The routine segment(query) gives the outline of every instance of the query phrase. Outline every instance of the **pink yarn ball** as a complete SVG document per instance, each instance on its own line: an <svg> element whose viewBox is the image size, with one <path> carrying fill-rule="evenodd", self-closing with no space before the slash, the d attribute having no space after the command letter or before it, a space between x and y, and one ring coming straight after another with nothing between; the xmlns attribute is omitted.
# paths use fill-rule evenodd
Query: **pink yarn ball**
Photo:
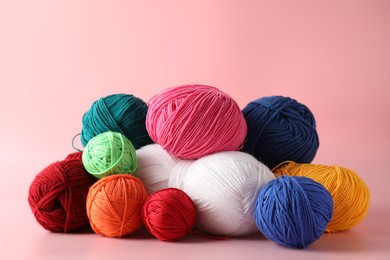
<svg viewBox="0 0 390 260"><path fill-rule="evenodd" d="M185 159L196 159L216 152L225 151L233 151L241 149L247 132L247 127L245 119L237 103L227 94L214 87L202 85L185 85L166 89L154 96L149 102L149 107L146 118L146 126L150 137L167 151L178 158Z"/></svg>

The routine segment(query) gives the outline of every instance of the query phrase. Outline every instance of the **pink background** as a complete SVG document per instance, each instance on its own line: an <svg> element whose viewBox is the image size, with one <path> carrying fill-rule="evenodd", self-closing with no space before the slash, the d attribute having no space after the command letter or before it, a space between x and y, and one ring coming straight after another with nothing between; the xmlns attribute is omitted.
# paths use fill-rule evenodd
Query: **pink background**
<svg viewBox="0 0 390 260"><path fill-rule="evenodd" d="M390 121L390 0L287 1L234 0L118 1L43 1L0 0L0 71L1 103L0 152L2 175L0 186L0 231L0 259L149 259L163 257L190 259L236 259L297 257L359 259L390 259L389 199ZM213 85L228 93L243 107L251 100L264 96L277 94L292 97L307 105L315 113L321 145L314 163L339 165L353 169L367 182L371 191L371 206L368 216L362 224L348 232L326 235L305 250L290 250L258 236L218 241L191 236L178 243L164 243L141 234L129 239L111 239L92 234L76 235L48 233L36 223L27 203L28 188L35 175L49 164L62 159L73 150L71 146L71 137L80 132L82 115L97 98L116 93L131 93L147 101L156 93L164 88L186 83L196 83Z"/></svg>

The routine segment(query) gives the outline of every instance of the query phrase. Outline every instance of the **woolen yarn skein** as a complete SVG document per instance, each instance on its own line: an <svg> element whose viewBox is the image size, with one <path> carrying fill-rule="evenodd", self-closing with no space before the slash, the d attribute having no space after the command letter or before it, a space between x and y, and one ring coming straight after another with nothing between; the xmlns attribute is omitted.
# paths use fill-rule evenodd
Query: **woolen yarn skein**
<svg viewBox="0 0 390 260"><path fill-rule="evenodd" d="M54 232L77 232L89 226L89 223L86 211L86 199L90 186L97 180L85 170L81 160L77 156L78 154L72 153L65 160L54 162L38 173L30 185L28 197L28 201L32 211L38 223L47 230Z"/></svg>
<svg viewBox="0 0 390 260"><path fill-rule="evenodd" d="M214 87L202 85L185 85L181 86L168 88L155 95L149 102L149 108L146 118L146 126L149 134L153 141L159 144L166 150L173 155L182 159L196 159L216 152L223 151L238 150L242 148L247 129L245 119L237 103L227 94Z"/></svg>
<svg viewBox="0 0 390 260"><path fill-rule="evenodd" d="M82 128L80 136L81 142L84 147L89 141L91 139L97 135L109 131L118 132L126 136L132 143L136 149L152 142L147 132L145 124L146 115L148 108L146 103L141 99L135 96L127 94L113 94L101 98L93 102L93 103L87 112L86 111L82 118Z"/></svg>
<svg viewBox="0 0 390 260"><path fill-rule="evenodd" d="M123 135L117 132L107 131L92 138L85 147L85 149L82 155L82 159L84 166L88 172L98 179L102 178L112 174L123 173L134 173L137 167L136 151L131 142Z"/></svg>
<svg viewBox="0 0 390 260"><path fill-rule="evenodd" d="M162 189L168 188L168 181L172 170L177 163L182 160L177 158L170 154L159 145L157 144L150 144L141 148L136 151L137 163L137 169L134 173L134 176L138 177L143 183L149 195L152 193Z"/></svg>
<svg viewBox="0 0 390 260"><path fill-rule="evenodd" d="M91 187L87 199L87 213L91 226L95 233L110 237L122 237L130 235L142 226L142 219L141 212L143 205L147 199L148 195L141 181L137 178L128 174L116 174L102 178Z"/></svg>
<svg viewBox="0 0 390 260"><path fill-rule="evenodd" d="M142 214L143 221L148 231L158 239L164 241L174 241L182 238L191 232L196 222L196 209L191 199L184 191L174 188L167 188L155 192L149 196L143 207Z"/></svg>
<svg viewBox="0 0 390 260"><path fill-rule="evenodd" d="M334 232L346 230L355 227L364 220L368 212L369 207L370 195L368 187L362 178L354 171L345 167L321 165L322 164L299 164L291 161L282 163L273 170L276 176L286 175L291 176L302 176L310 178L320 183L329 191L333 198L334 206L334 211L332 219L325 231L328 232Z"/></svg>
<svg viewBox="0 0 390 260"><path fill-rule="evenodd" d="M273 173L263 164L247 153L236 151L218 152L217 153L203 157L191 163L185 161L179 162L172 172L169 181L169 185L183 190L193 201L197 210L197 222L196 226L200 231L214 235L237 236L243 236L258 232L254 219L254 205L257 198L257 195L261 188L271 180L275 178Z"/></svg>
<svg viewBox="0 0 390 260"><path fill-rule="evenodd" d="M296 248L304 248L320 238L332 217L333 209L333 203L331 194L320 184L311 179L304 177L282 176L269 182L259 193L255 207L255 218L256 224L265 237L281 245Z"/></svg>
<svg viewBox="0 0 390 260"><path fill-rule="evenodd" d="M319 140L316 128L316 124L314 116L308 107L292 98L280 96L268 96L250 102L242 111L246 120L248 128L247 134L243 151L249 153L269 167L272 168L284 161L289 160L295 161L301 163L310 163L314 158L319 146Z"/></svg>

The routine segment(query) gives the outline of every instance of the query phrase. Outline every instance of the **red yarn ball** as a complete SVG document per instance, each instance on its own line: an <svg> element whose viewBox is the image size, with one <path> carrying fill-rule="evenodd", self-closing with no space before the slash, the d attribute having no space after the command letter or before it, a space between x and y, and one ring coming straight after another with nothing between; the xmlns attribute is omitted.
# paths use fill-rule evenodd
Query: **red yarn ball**
<svg viewBox="0 0 390 260"><path fill-rule="evenodd" d="M86 171L77 153L74 153L67 156L65 160L52 163L39 173L32 182L29 190L28 201L32 211L38 223L44 228L49 231L56 232L75 232L89 226L89 221L86 212L86 200L89 188L97 180Z"/></svg>
<svg viewBox="0 0 390 260"><path fill-rule="evenodd" d="M164 241L173 241L181 238L191 232L196 222L196 209L191 199L184 191L174 188L167 188L155 192L151 194L145 203L142 210L142 215L143 221L148 231L158 239Z"/></svg>
<svg viewBox="0 0 390 260"><path fill-rule="evenodd" d="M70 154L64 159L66 160L73 159L78 160L82 160L82 152L74 152Z"/></svg>

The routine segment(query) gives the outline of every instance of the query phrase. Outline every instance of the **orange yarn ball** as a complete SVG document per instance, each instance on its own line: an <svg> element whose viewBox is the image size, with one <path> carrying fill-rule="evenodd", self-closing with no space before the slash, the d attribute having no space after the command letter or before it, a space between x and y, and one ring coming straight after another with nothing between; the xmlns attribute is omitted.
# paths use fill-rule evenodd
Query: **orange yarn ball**
<svg viewBox="0 0 390 260"><path fill-rule="evenodd" d="M110 237L123 237L129 235L134 232L142 226L141 210L148 196L145 187L139 179L129 174L115 174L101 179L90 188L87 199L87 213L91 226L95 233Z"/></svg>

